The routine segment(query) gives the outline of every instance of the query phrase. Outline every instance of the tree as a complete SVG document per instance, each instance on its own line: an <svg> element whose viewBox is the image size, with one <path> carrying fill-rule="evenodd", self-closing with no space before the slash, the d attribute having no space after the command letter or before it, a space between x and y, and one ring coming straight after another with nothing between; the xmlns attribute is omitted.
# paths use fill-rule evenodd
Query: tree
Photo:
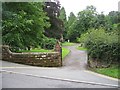
<svg viewBox="0 0 120 90"><path fill-rule="evenodd" d="M60 14L59 18L63 21L66 21L64 23L67 21L66 16L66 12L63 6L60 10Z"/></svg>
<svg viewBox="0 0 120 90"><path fill-rule="evenodd" d="M95 7L93 6L87 6L86 9L80 12L79 12L78 16L77 27L79 29L80 33L81 34L85 32L90 28L93 28L95 24L97 12Z"/></svg>
<svg viewBox="0 0 120 90"><path fill-rule="evenodd" d="M110 17L108 15L104 15L103 13L96 15L96 20L94 25L94 29L95 27L97 29L101 27L108 31L112 30L112 23L110 21Z"/></svg>
<svg viewBox="0 0 120 90"><path fill-rule="evenodd" d="M68 26L72 25L73 23L76 19L76 17L73 12L70 12L70 16L68 18Z"/></svg>
<svg viewBox="0 0 120 90"><path fill-rule="evenodd" d="M112 11L110 12L109 12L108 16L110 16L110 21L113 23L111 24L115 24L120 23L120 12L116 11Z"/></svg>
<svg viewBox="0 0 120 90"><path fill-rule="evenodd" d="M65 37L67 34L67 22L66 13L64 7L62 7L60 11L60 16L58 17L62 20L63 24L63 36L65 40L67 38Z"/></svg>
<svg viewBox="0 0 120 90"><path fill-rule="evenodd" d="M77 18L76 17L73 12L71 12L69 18L68 16L67 28L68 26L67 30L67 34L66 38L70 40L70 41L74 41L76 38L76 37L75 33L76 35L75 31L75 27Z"/></svg>
<svg viewBox="0 0 120 90"><path fill-rule="evenodd" d="M26 48L30 49L30 46L34 46L34 47L40 44L40 40L41 41L43 36L44 28L46 28L50 26L49 22L46 21L49 19L43 11L43 7L42 3L38 3L22 2L6 2L2 4L3 9L2 12L3 16L2 21L2 26L3 44L6 44L12 47Z"/></svg>
<svg viewBox="0 0 120 90"><path fill-rule="evenodd" d="M47 16L50 18L49 21L51 25L51 27L47 29L45 29L45 33L44 31L45 36L52 38L58 39L62 39L61 38L63 31L63 23L61 19L59 19L60 11L60 5L59 1L55 0L57 1L51 2L45 2L45 4L44 11L47 12Z"/></svg>
<svg viewBox="0 0 120 90"><path fill-rule="evenodd" d="M83 33L87 32L88 29L94 27L95 21L96 21L96 17L95 17L97 13L96 10L97 9L93 6L87 6L86 9L78 13L77 19L76 16L72 13L70 13L70 16L68 20L68 27L69 25L67 35L69 39L73 42L76 42L77 37L78 37Z"/></svg>

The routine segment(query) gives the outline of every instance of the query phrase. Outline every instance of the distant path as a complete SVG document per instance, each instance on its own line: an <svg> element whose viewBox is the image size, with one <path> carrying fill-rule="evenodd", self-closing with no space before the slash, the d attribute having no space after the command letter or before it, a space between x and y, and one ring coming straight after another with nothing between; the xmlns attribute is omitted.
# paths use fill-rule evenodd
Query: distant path
<svg viewBox="0 0 120 90"><path fill-rule="evenodd" d="M63 46L66 48L70 50L71 51L67 57L65 57L65 59L63 61L63 68L77 69L81 70L85 70L86 69L87 61L87 55L86 51L77 50L76 47L80 44L76 44L72 46Z"/></svg>

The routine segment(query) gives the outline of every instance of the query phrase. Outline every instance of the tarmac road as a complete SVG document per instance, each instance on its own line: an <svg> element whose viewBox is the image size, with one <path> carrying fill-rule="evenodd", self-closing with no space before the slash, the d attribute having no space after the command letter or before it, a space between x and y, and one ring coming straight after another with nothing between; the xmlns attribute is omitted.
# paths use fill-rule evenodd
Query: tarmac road
<svg viewBox="0 0 120 90"><path fill-rule="evenodd" d="M5 88L117 88L118 86L118 80L113 78L98 74L87 70L86 67L87 59L87 55L85 51L81 51L76 49L76 46L69 46L65 48L67 48L71 50L71 52L65 59L63 63L63 65L65 66L56 68L40 67L31 66L19 64L3 61L0 60L0 63L2 63L2 68L0 76L1 76L2 80L2 87Z"/></svg>
<svg viewBox="0 0 120 90"><path fill-rule="evenodd" d="M83 83L79 83L67 81L57 80L45 78L41 78L37 77L29 76L18 74L13 73L9 73L3 72L2 77L3 80L2 85L3 88L116 88L114 87L107 86L97 85Z"/></svg>
<svg viewBox="0 0 120 90"><path fill-rule="evenodd" d="M62 68L67 68L77 70L77 69L80 70L86 70L87 62L87 52L86 51L78 50L75 48L80 44L76 44L73 46L65 46L65 48L67 48L71 51L69 55L64 59L66 60L63 60L63 65L64 67Z"/></svg>

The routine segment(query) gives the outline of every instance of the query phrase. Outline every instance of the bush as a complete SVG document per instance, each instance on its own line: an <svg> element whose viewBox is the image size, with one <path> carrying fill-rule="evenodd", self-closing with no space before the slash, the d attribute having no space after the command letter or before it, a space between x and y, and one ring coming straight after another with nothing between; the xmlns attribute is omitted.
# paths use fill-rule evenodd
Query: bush
<svg viewBox="0 0 120 90"><path fill-rule="evenodd" d="M48 37L44 38L41 44L41 48L46 49L53 49L56 43L56 40L52 38L46 38Z"/></svg>
<svg viewBox="0 0 120 90"><path fill-rule="evenodd" d="M114 32L115 33L111 32L107 32L103 29L101 28L97 30L94 29L90 30L86 33L80 36L82 37L77 40L81 43L84 43L85 47L87 48L89 57L100 62L104 62L104 63L108 64L114 61L115 62L119 62L118 59L118 58L120 54L119 52L118 54L118 50L120 50L120 43L118 41L118 34Z"/></svg>

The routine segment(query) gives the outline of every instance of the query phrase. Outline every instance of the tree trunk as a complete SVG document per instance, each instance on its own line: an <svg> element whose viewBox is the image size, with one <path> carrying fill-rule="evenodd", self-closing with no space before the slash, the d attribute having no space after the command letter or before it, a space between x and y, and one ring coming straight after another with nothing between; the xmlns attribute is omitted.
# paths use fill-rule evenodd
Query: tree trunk
<svg viewBox="0 0 120 90"><path fill-rule="evenodd" d="M30 52L31 47L30 49L30 46L27 47Z"/></svg>

